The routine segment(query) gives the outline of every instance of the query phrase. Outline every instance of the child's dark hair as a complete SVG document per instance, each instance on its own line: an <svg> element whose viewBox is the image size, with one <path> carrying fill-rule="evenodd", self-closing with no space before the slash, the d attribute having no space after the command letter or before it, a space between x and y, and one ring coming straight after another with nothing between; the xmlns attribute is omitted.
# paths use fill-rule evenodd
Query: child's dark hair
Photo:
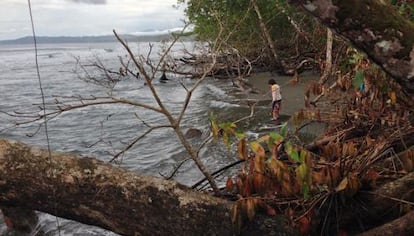
<svg viewBox="0 0 414 236"><path fill-rule="evenodd" d="M273 79L269 79L268 83L269 85L273 85L276 84L275 80Z"/></svg>

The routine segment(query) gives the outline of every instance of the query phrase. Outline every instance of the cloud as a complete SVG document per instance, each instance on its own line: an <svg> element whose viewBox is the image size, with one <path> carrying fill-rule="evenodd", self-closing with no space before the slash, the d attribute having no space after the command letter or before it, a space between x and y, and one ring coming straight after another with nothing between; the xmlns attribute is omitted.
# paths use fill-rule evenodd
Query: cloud
<svg viewBox="0 0 414 236"><path fill-rule="evenodd" d="M99 5L105 4L108 2L105 0L66 0L69 1L77 3L95 4L101 4Z"/></svg>
<svg viewBox="0 0 414 236"><path fill-rule="evenodd" d="M182 21L184 17L184 7L174 8L173 5L177 3L177 0L35 0L32 5L36 34L40 36L74 36L103 35L112 34L113 29L122 34L139 33L151 31L156 32L164 32L185 25ZM27 8L27 3L21 0L0 0L0 9L6 9L8 10L0 13L0 40L7 39L12 39L31 35L30 25L30 20Z"/></svg>

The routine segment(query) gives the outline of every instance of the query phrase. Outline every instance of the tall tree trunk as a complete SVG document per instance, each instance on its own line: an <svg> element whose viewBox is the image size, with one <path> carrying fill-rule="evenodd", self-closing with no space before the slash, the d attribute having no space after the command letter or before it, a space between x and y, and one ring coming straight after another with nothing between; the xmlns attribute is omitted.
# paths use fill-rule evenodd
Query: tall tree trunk
<svg viewBox="0 0 414 236"><path fill-rule="evenodd" d="M262 32L265 38L270 49L275 60L277 67L278 65L281 69L285 70L284 64L282 62L279 57L275 47L270 33L266 26L266 25L263 19L258 5L257 4L257 0L251 0L252 3L257 16L259 20L259 24Z"/></svg>
<svg viewBox="0 0 414 236"><path fill-rule="evenodd" d="M332 30L328 28L327 30L326 47L326 57L324 70L320 80L319 83L323 84L328 80L332 70L332 57L333 39L333 34Z"/></svg>
<svg viewBox="0 0 414 236"><path fill-rule="evenodd" d="M0 139L0 206L17 206L28 209L41 211L65 218L104 228L123 235L163 235L167 234L176 235L233 235L233 229L231 218L231 203L227 201L194 191L178 183L142 175L111 166L95 159L53 152L50 159L47 151L30 147L20 143Z"/></svg>
<svg viewBox="0 0 414 236"><path fill-rule="evenodd" d="M376 63L388 73L410 94L414 95L414 24L404 18L388 4L384 1L376 0L315 0L311 1L305 0L289 0L290 4L295 5L314 16L322 23L347 39L357 48L364 52Z"/></svg>

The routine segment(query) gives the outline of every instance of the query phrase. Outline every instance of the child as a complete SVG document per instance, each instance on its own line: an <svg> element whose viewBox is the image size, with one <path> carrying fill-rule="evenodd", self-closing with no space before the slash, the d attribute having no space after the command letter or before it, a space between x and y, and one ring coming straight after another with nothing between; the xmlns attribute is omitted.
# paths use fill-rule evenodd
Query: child
<svg viewBox="0 0 414 236"><path fill-rule="evenodd" d="M274 79L270 79L268 82L268 83L270 86L272 97L272 119L273 121L277 121L279 117L279 115L281 104L282 98L280 88L281 87L277 84L276 83Z"/></svg>

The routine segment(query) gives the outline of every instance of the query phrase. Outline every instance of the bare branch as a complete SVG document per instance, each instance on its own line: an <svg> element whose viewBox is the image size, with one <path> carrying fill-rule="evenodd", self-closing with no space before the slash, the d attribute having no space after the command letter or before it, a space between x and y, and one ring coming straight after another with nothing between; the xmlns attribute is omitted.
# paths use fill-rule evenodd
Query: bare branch
<svg viewBox="0 0 414 236"><path fill-rule="evenodd" d="M157 129L166 128L171 128L171 126L169 125L159 125L161 126L157 126L151 127L145 132L141 135L137 137L131 142L121 151L114 155L112 159L108 162L112 162L116 160L119 156L123 154L130 149L138 142L147 135L153 131Z"/></svg>
<svg viewBox="0 0 414 236"><path fill-rule="evenodd" d="M177 165L169 176L166 176L160 172L159 173L164 179L169 180L173 178L178 172L178 171L184 163L185 163L190 160L193 160L190 158L188 158L186 159L179 163L181 164Z"/></svg>
<svg viewBox="0 0 414 236"><path fill-rule="evenodd" d="M114 29L113 32L118 41L122 44L124 48L128 53L131 59L144 77L151 92L153 97L156 101L160 109L162 114L169 120L170 126L174 130L180 141L198 168L204 175L208 179L211 186L216 194L219 196L220 192L214 179L209 172L203 163L200 159L197 153L192 146L184 136L183 132L180 128L180 124L183 114L187 107L191 96L192 90L187 93L186 100L184 104L184 107L178 119L175 119L172 115L164 105L155 89L154 85L152 84L152 80L154 77L154 72L152 77L149 77L142 65L136 59L134 55L129 47L124 40L121 39ZM155 68L158 69L165 58L167 53L170 51L173 45L177 41L177 37L167 49L161 57L159 62ZM201 81L200 79L192 89L195 89ZM149 63L148 59L146 63Z"/></svg>

